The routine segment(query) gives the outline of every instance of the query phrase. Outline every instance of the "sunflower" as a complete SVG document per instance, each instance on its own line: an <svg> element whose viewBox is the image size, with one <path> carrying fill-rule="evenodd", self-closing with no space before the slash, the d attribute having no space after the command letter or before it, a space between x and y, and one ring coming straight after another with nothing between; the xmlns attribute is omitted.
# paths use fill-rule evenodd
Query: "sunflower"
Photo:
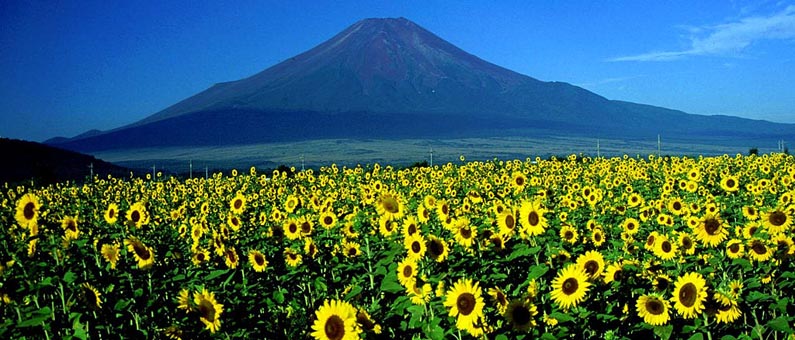
<svg viewBox="0 0 795 340"><path fill-rule="evenodd" d="M102 256L106 261L110 263L111 269L115 269L118 261L120 257L119 248L119 243L115 242L111 244L103 244L101 248L100 252Z"/></svg>
<svg viewBox="0 0 795 340"><path fill-rule="evenodd" d="M515 229L516 225L516 221L515 212L510 209L504 209L497 217L497 222L499 229L499 233L507 237L513 236Z"/></svg>
<svg viewBox="0 0 795 340"><path fill-rule="evenodd" d="M239 217L235 215L230 213L228 217L227 218L227 224L231 227L233 231L237 232L241 227L242 223ZM225 236L228 238L228 235Z"/></svg>
<svg viewBox="0 0 795 340"><path fill-rule="evenodd" d="M587 281L589 276L579 265L573 264L559 271L552 283L553 290L551 293L552 298L557 305L565 310L575 306L585 298L591 284Z"/></svg>
<svg viewBox="0 0 795 340"><path fill-rule="evenodd" d="M733 299L738 299L742 293L743 285L742 281L738 280L733 280L729 282L729 284L730 294Z"/></svg>
<svg viewBox="0 0 795 340"><path fill-rule="evenodd" d="M731 193L738 191L740 186L738 177L734 176L725 176L721 179L720 183L720 187L725 191Z"/></svg>
<svg viewBox="0 0 795 340"><path fill-rule="evenodd" d="M790 227L792 223L792 219L788 214L785 209L777 208L772 210L765 213L762 219L764 225L767 229L770 234L775 234L780 233L786 230Z"/></svg>
<svg viewBox="0 0 795 340"><path fill-rule="evenodd" d="M403 225L403 235L407 237L412 235L419 234L420 230L418 225L417 218L414 216L409 216L405 218Z"/></svg>
<svg viewBox="0 0 795 340"><path fill-rule="evenodd" d="M510 324L512 324L513 329L522 332L526 332L536 325L534 317L538 314L537 307L532 303L525 299L515 299L510 302L502 313Z"/></svg>
<svg viewBox="0 0 795 340"><path fill-rule="evenodd" d="M559 231L559 235L562 241L566 242L570 244L574 244L576 243L578 238L578 234L576 229L569 225L563 225Z"/></svg>
<svg viewBox="0 0 795 340"><path fill-rule="evenodd" d="M27 193L19 200L17 204L15 218L18 224L24 228L36 227L41 206L39 198L34 193Z"/></svg>
<svg viewBox="0 0 795 340"><path fill-rule="evenodd" d="M430 213L431 210L427 208L423 205L419 205L417 208L417 219L422 223L427 223L430 219L431 216Z"/></svg>
<svg viewBox="0 0 795 340"><path fill-rule="evenodd" d="M377 334L381 334L381 326L374 321L366 310L360 308L356 316L357 324L361 327L363 331L371 331Z"/></svg>
<svg viewBox="0 0 795 340"><path fill-rule="evenodd" d="M304 239L304 245L303 247L304 253L313 259L315 258L318 252L318 249L315 243L312 238L308 237Z"/></svg>
<svg viewBox="0 0 795 340"><path fill-rule="evenodd" d="M300 201L297 196L293 195L289 195L285 201L284 204L284 209L285 209L287 213L294 213L297 208L299 207L300 203Z"/></svg>
<svg viewBox="0 0 795 340"><path fill-rule="evenodd" d="M198 311L200 317L200 321L205 324L207 330L214 334L220 327L220 316L223 312L223 305L217 303L214 292L209 292L203 287L201 292L194 292L194 302L196 306L196 311Z"/></svg>
<svg viewBox="0 0 795 340"><path fill-rule="evenodd" d="M398 279L401 284L405 287L411 287L416 284L417 268L417 262L412 258L407 257L397 265L399 266L397 268Z"/></svg>
<svg viewBox="0 0 795 340"><path fill-rule="evenodd" d="M665 291L670 287L671 283L671 277L666 274L657 274L652 280L652 285L655 290L656 291L661 293Z"/></svg>
<svg viewBox="0 0 795 340"><path fill-rule="evenodd" d="M299 221L294 218L289 218L284 222L283 229L285 235L288 239L293 240L297 239L301 237L301 231L299 225Z"/></svg>
<svg viewBox="0 0 795 340"><path fill-rule="evenodd" d="M477 337L483 334L483 329L476 326L484 316L483 309L485 304L482 297L482 293L478 282L472 283L472 280L466 279L459 279L445 295L444 300L444 305L449 308L449 316L456 317L456 325L458 329L468 331L472 336Z"/></svg>
<svg viewBox="0 0 795 340"><path fill-rule="evenodd" d="M180 309L185 309L187 313L188 312L192 311L191 301L190 298L190 293L188 289L181 289L178 295L177 300L178 305L177 308Z"/></svg>
<svg viewBox="0 0 795 340"><path fill-rule="evenodd" d="M192 259L192 263L197 266L209 260L209 253L207 250L203 249L197 249L193 251Z"/></svg>
<svg viewBox="0 0 795 340"><path fill-rule="evenodd" d="M623 221L622 225L621 225L625 233L629 235L633 235L637 233L639 230L639 226L640 224L638 220L634 218L630 217Z"/></svg>
<svg viewBox="0 0 795 340"><path fill-rule="evenodd" d="M542 208L540 201L524 201L521 205L520 211L521 221L523 228L521 229L522 233L530 236L534 236L542 234L547 226L547 219L543 216L546 210Z"/></svg>
<svg viewBox="0 0 795 340"><path fill-rule="evenodd" d="M376 203L376 209L379 215L389 220L394 220L403 217L405 208L400 197L397 193L387 191L381 193Z"/></svg>
<svg viewBox="0 0 795 340"><path fill-rule="evenodd" d="M136 202L131 206L126 215L127 220L129 223L137 228L147 225L149 222L149 216L145 207L142 202Z"/></svg>
<svg viewBox="0 0 795 340"><path fill-rule="evenodd" d="M735 299L728 295L719 292L715 292L713 296L714 300L718 302L717 311L715 315L718 323L731 323L737 320L742 314L739 308L738 303Z"/></svg>
<svg viewBox="0 0 795 340"><path fill-rule="evenodd" d="M677 243L671 242L666 235L659 235L654 245L653 250L654 255L658 257L663 260L669 260L673 259L676 255L677 249Z"/></svg>
<svg viewBox="0 0 795 340"><path fill-rule="evenodd" d="M729 258L734 259L742 257L744 253L744 246L741 240L733 239L727 242L726 249L726 254Z"/></svg>
<svg viewBox="0 0 795 340"><path fill-rule="evenodd" d="M674 302L674 307L681 316L686 319L694 318L704 310L704 303L707 297L707 293L706 282L702 275L698 273L692 272L678 278L675 283L675 287L671 301Z"/></svg>
<svg viewBox="0 0 795 340"><path fill-rule="evenodd" d="M605 266L603 255L600 252L591 250L584 254L579 256L576 261L576 265L582 270L584 271L590 281L597 278L603 273Z"/></svg>
<svg viewBox="0 0 795 340"><path fill-rule="evenodd" d="M456 220L454 225L455 237L456 242L465 248L470 248L474 242L477 233L477 229L470 225L470 220L465 217L461 217Z"/></svg>
<svg viewBox="0 0 795 340"><path fill-rule="evenodd" d="M115 203L110 203L105 211L104 216L104 220L110 225L114 225L116 222L118 218L118 205Z"/></svg>
<svg viewBox="0 0 795 340"><path fill-rule="evenodd" d="M436 207L435 207L437 215L439 219L440 220L444 220L450 216L451 211L449 203L445 200L436 200Z"/></svg>
<svg viewBox="0 0 795 340"><path fill-rule="evenodd" d="M311 336L317 340L352 340L360 338L361 329L357 322L357 310L349 303L345 301L335 300L325 300L323 304L315 313L316 318L313 323Z"/></svg>
<svg viewBox="0 0 795 340"><path fill-rule="evenodd" d="M511 179L511 185L516 193L521 192L525 187L527 183L527 178L522 172L518 171L514 171L512 174Z"/></svg>
<svg viewBox="0 0 795 340"><path fill-rule="evenodd" d="M321 214L319 218L319 222L321 226L325 229L330 229L337 225L337 217L334 213L334 212L329 210L322 213Z"/></svg>
<svg viewBox="0 0 795 340"><path fill-rule="evenodd" d="M623 279L625 274L623 270L623 265L616 263L612 263L607 266L603 274L603 279L606 284L613 282L621 282Z"/></svg>
<svg viewBox="0 0 795 340"><path fill-rule="evenodd" d="M497 287L493 288L487 289L487 293L491 298L494 302L497 309L500 314L504 314L509 303L507 297L501 289Z"/></svg>
<svg viewBox="0 0 795 340"><path fill-rule="evenodd" d="M426 249L426 243L421 234L416 234L404 238L404 247L407 252L407 257L417 260L421 259L425 255Z"/></svg>
<svg viewBox="0 0 795 340"><path fill-rule="evenodd" d="M630 208L634 208L639 206L643 204L644 200L640 194L632 192L628 197L627 200L627 204Z"/></svg>
<svg viewBox="0 0 795 340"><path fill-rule="evenodd" d="M754 239L749 240L747 253L749 257L752 261L757 261L761 262L768 261L773 255L775 251L774 247L769 246L765 240L756 238L752 238Z"/></svg>
<svg viewBox="0 0 795 340"><path fill-rule="evenodd" d="M446 259L449 254L448 246L446 241L433 235L429 235L429 236L426 242L426 246L427 252L431 258L440 263Z"/></svg>
<svg viewBox="0 0 795 340"><path fill-rule="evenodd" d="M702 217L700 222L695 231L695 236L704 246L715 247L727 238L728 230L718 214L708 213Z"/></svg>
<svg viewBox="0 0 795 340"><path fill-rule="evenodd" d="M297 220L298 227L300 231L301 237L306 237L311 235L313 231L313 227L314 225L310 217L308 216L303 216Z"/></svg>
<svg viewBox="0 0 795 340"><path fill-rule="evenodd" d="M661 326L668 323L670 316L670 303L656 295L641 295L636 302L636 309L639 317L643 318L644 322L654 326Z"/></svg>
<svg viewBox="0 0 795 340"><path fill-rule="evenodd" d="M242 214L246 207L246 198L242 193L238 192L230 201L230 209L232 213L237 214Z"/></svg>
<svg viewBox="0 0 795 340"><path fill-rule="evenodd" d="M147 246L142 242L138 239L134 237L130 237L130 238L123 240L129 252L133 253L134 257L136 258L139 269L146 269L150 267L154 262L154 254L151 248Z"/></svg>
<svg viewBox="0 0 795 340"><path fill-rule="evenodd" d="M689 233L685 232L678 232L678 245L681 253L689 255L693 255L695 252L695 245Z"/></svg>
<svg viewBox="0 0 795 340"><path fill-rule="evenodd" d="M670 212L677 216L681 216L687 212L687 208L680 198L675 197L668 200L667 207Z"/></svg>
<svg viewBox="0 0 795 340"><path fill-rule="evenodd" d="M264 254L263 254L258 250L251 250L248 255L248 259L250 264L256 272L262 272L267 268L268 262Z"/></svg>
<svg viewBox="0 0 795 340"><path fill-rule="evenodd" d="M605 234L603 228L599 226L596 226L591 232L591 236L590 238L595 247L600 247L605 241Z"/></svg>
<svg viewBox="0 0 795 340"><path fill-rule="evenodd" d="M88 283L84 283L80 286L82 289L82 296L81 294L82 301L86 303L86 306L92 309L101 309L102 305L101 294L95 287Z"/></svg>
<svg viewBox="0 0 795 340"><path fill-rule="evenodd" d="M426 283L421 286L415 284L414 286L406 288L408 296L413 304L418 305L424 305L430 302L431 296L430 294L432 290L431 285Z"/></svg>
<svg viewBox="0 0 795 340"><path fill-rule="evenodd" d="M758 219L759 217L759 213L757 209L753 206L744 206L742 209L742 213L745 218L750 221L754 221Z"/></svg>
<svg viewBox="0 0 795 340"><path fill-rule="evenodd" d="M77 239L80 233L78 226L77 218L69 216L66 216L62 219L61 226L64 230L64 235L65 239L70 240Z"/></svg>
<svg viewBox="0 0 795 340"><path fill-rule="evenodd" d="M343 253L345 257L352 258L357 257L362 254L360 244L355 242L351 242L345 241L343 244Z"/></svg>
<svg viewBox="0 0 795 340"><path fill-rule="evenodd" d="M284 259L288 266L292 267L296 267L301 264L302 260L302 255L290 248L285 248L284 253Z"/></svg>

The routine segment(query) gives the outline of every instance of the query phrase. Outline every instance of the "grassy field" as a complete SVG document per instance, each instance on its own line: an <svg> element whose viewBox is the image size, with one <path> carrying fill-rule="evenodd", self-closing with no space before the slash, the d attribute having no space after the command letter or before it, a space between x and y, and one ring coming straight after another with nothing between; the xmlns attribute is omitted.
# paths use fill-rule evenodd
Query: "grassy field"
<svg viewBox="0 0 795 340"><path fill-rule="evenodd" d="M94 156L113 163L132 168L151 169L153 165L157 168L174 173L188 173L189 163L193 161L194 173L203 173L206 166L211 171L215 169L244 168L252 166L263 169L286 165L301 169L302 157L305 167L317 167L334 163L341 165L353 166L357 164L387 163L395 165L409 165L417 162L430 161L430 150L433 149L434 162L440 164L452 161L463 155L472 160L511 159L524 159L538 156L546 158L552 155L562 156L572 154L597 155L597 139L576 137L496 137L492 138L372 140L339 139L298 142L206 147L176 147L97 152ZM751 147L758 147L761 154L774 151L775 141L770 141L770 148L744 141L716 141L712 143L681 141L669 141L663 139L661 145L661 155L698 155L747 154ZM603 156L638 155L657 154L656 136L647 140L627 140L605 139L599 140L599 153Z"/></svg>

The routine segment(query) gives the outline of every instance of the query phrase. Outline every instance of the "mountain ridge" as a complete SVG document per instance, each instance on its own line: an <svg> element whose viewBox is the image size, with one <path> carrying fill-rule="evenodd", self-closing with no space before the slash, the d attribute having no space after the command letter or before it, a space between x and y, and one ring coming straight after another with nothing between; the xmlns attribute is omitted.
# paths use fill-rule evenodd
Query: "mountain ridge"
<svg viewBox="0 0 795 340"><path fill-rule="evenodd" d="M654 106L611 100L566 82L542 81L490 63L464 51L405 18L365 19L357 22L317 46L246 78L217 84L137 122L108 131L84 134L71 139L51 140L47 143L81 151L103 150L110 147L125 148L147 145L190 145L198 140L226 143L274 141L344 136L346 131L371 138L389 136L415 137L419 136L510 131L514 133L547 132L555 134L608 135L638 136L653 133L680 134L725 134L753 132L771 136L791 136L795 125L695 115ZM322 122L326 126L306 127L307 122ZM333 133L323 128L341 129ZM417 127L416 121L429 126Z"/></svg>

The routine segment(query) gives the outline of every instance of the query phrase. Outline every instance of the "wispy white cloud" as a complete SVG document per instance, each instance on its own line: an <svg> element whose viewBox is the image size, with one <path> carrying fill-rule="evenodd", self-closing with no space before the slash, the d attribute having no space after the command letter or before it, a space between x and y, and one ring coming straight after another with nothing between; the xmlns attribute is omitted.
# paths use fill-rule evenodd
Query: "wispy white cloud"
<svg viewBox="0 0 795 340"><path fill-rule="evenodd" d="M595 81L584 83L580 83L576 85L584 87L589 87L607 84L624 82L635 79L643 77L643 75L635 75L637 76L616 77L606 78Z"/></svg>
<svg viewBox="0 0 795 340"><path fill-rule="evenodd" d="M733 22L710 26L689 28L691 44L689 49L678 51L656 51L635 55L612 58L607 61L666 61L675 60L691 56L716 55L731 55L741 52L756 41L765 40L784 40L795 39L795 6L791 5L778 13L768 16L754 16L743 18Z"/></svg>

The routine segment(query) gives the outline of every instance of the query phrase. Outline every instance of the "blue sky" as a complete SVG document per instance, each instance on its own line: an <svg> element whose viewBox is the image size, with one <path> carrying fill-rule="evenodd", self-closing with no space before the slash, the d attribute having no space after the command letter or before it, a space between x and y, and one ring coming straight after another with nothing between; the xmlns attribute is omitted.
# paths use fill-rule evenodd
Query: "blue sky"
<svg viewBox="0 0 795 340"><path fill-rule="evenodd" d="M498 65L546 81L563 81L580 86L608 98L661 106L698 114L726 114L795 124L795 2L731 1L415 1L28 1L0 0L0 136L38 141L57 136L71 136L93 129L109 129L134 122L218 83L247 77L319 44L360 19L372 17L406 17L466 51Z"/></svg>

